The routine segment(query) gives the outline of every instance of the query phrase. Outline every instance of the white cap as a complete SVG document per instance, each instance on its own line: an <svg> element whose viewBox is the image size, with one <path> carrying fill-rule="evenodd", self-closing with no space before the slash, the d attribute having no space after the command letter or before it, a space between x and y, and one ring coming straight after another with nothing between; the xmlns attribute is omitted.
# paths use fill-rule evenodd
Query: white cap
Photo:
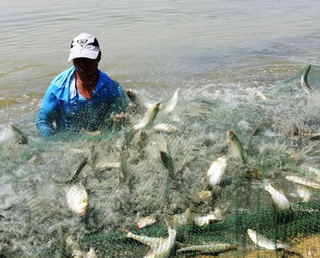
<svg viewBox="0 0 320 258"><path fill-rule="evenodd" d="M84 58L95 59L97 58L100 51L99 44L96 38L93 36L89 34L85 33L81 33L81 34L74 38L71 44L70 54L69 55L68 62L76 58Z"/></svg>

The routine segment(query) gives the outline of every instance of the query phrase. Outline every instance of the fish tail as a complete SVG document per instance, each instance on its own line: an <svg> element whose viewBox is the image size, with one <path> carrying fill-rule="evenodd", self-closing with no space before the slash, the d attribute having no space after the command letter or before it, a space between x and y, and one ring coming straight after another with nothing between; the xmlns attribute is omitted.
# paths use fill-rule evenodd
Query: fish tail
<svg viewBox="0 0 320 258"><path fill-rule="evenodd" d="M127 229L122 228L118 229L123 233L125 237L128 237L130 233Z"/></svg>

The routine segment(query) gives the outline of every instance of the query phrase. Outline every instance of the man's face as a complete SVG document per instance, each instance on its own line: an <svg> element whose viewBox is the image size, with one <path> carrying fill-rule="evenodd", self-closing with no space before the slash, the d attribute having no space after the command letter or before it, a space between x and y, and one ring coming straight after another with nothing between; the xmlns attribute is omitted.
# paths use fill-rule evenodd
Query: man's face
<svg viewBox="0 0 320 258"><path fill-rule="evenodd" d="M91 75L95 75L97 72L99 60L99 58L95 59L81 58L75 58L77 59L73 59L73 64L78 74L83 78L90 77Z"/></svg>

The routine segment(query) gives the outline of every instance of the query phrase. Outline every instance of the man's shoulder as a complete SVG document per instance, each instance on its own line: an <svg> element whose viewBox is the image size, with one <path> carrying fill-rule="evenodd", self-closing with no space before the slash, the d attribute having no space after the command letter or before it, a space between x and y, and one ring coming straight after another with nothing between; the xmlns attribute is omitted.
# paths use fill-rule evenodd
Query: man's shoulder
<svg viewBox="0 0 320 258"><path fill-rule="evenodd" d="M52 80L51 85L54 87L59 88L64 87L70 84L69 83L69 82L74 73L74 68L73 66L65 70L59 74Z"/></svg>

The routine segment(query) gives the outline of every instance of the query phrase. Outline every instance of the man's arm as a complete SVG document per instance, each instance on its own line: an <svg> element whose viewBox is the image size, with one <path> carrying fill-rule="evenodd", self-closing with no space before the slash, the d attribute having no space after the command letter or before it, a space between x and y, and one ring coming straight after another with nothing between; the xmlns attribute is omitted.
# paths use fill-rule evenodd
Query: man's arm
<svg viewBox="0 0 320 258"><path fill-rule="evenodd" d="M52 123L54 123L53 122L57 116L58 112L58 101L55 95L51 92L49 87L42 101L42 103L38 112L37 118L36 121L36 127L38 128L40 135L44 137L49 136L55 133L56 131Z"/></svg>

